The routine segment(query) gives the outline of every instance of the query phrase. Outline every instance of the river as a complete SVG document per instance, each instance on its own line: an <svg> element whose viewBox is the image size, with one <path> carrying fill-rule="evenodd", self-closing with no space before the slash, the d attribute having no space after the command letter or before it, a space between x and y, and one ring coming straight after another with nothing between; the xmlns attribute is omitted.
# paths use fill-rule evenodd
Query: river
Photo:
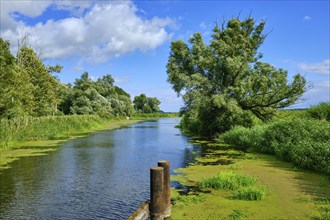
<svg viewBox="0 0 330 220"><path fill-rule="evenodd" d="M12 163L11 168L4 170L0 173L0 219L125 219L136 210L139 205L149 198L149 173L150 167L155 166L158 160L170 160L172 170L179 167L183 167L193 160L194 155L193 151L198 151L198 146L189 143L189 138L181 134L180 130L174 127L179 124L179 118L167 118L157 120L142 122L118 129L93 133L89 136L68 141L61 145L54 151L44 156L24 157Z"/></svg>

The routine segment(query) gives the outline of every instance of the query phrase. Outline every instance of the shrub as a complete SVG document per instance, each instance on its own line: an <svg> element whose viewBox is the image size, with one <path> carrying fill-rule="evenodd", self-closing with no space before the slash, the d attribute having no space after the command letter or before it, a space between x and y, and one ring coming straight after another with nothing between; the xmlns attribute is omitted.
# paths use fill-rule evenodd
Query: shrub
<svg viewBox="0 0 330 220"><path fill-rule="evenodd" d="M267 124L255 126L249 129L237 127L227 132L219 138L221 140L228 144L242 148L243 147L249 147L258 152L274 154L281 159L292 162L299 167L306 168L330 174L330 122L325 120L321 120L302 118L297 118L294 117L280 120Z"/></svg>
<svg viewBox="0 0 330 220"><path fill-rule="evenodd" d="M313 118L321 120L325 120L330 121L330 102L322 102L320 104L310 108L307 111L308 115Z"/></svg>

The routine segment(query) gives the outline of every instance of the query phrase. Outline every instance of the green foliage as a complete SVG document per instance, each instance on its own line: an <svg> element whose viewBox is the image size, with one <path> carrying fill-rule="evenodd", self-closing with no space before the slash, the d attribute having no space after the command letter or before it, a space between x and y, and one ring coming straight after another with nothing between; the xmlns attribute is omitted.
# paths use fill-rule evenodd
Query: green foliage
<svg viewBox="0 0 330 220"><path fill-rule="evenodd" d="M47 71L52 71L53 71L53 67L49 70L36 55L36 53L31 48L24 46L19 50L17 57L17 63L19 67L25 71L28 75L30 80L33 98L32 105L32 111L28 114L34 116L39 116L54 115L57 110L57 106L59 102L59 91L62 86L62 84Z"/></svg>
<svg viewBox="0 0 330 220"><path fill-rule="evenodd" d="M9 43L0 38L1 51L0 56L1 67L0 72L0 118L10 119L19 117L30 116L38 117L42 116L70 114L89 115L97 115L108 118L114 117L130 116L134 111L130 97L123 89L113 85L114 81L111 75L106 75L94 81L89 77L87 72L83 73L81 77L75 81L74 85L64 85L55 77L50 74L54 72L60 73L63 67L59 65L51 66L45 66L42 61L28 45L25 37L16 58L10 53L9 47ZM153 112L156 108L155 106L151 106ZM152 98L151 103L155 103Z"/></svg>
<svg viewBox="0 0 330 220"><path fill-rule="evenodd" d="M240 188L254 185L257 181L257 179L244 174L239 174L232 172L224 172L220 173L216 176L210 178L204 179L203 180L199 182L199 187L203 189L204 188L224 189L229 190L235 190Z"/></svg>
<svg viewBox="0 0 330 220"><path fill-rule="evenodd" d="M161 103L157 98L153 97L148 97L144 94L142 94L138 96L135 96L133 101L134 105L134 109L138 112L145 113L155 113L160 111L159 104Z"/></svg>
<svg viewBox="0 0 330 220"><path fill-rule="evenodd" d="M17 65L15 57L10 53L9 47L9 43L4 41L0 37L0 65L1 63L0 74L0 118L9 118L20 117L31 114L33 105L32 85L30 82L30 78L28 74L25 70L21 68Z"/></svg>
<svg viewBox="0 0 330 220"><path fill-rule="evenodd" d="M307 110L307 113L310 117L321 120L325 120L330 121L330 102L323 102L318 105L312 107Z"/></svg>
<svg viewBox="0 0 330 220"><path fill-rule="evenodd" d="M237 127L227 132L221 136L221 140L229 144L242 148L251 148L258 152L274 154L278 157L284 160L293 162L297 166L330 174L330 122L323 120L318 120L306 118L293 118L282 119L268 124L260 125L250 128Z"/></svg>
<svg viewBox="0 0 330 220"><path fill-rule="evenodd" d="M264 121L268 120L276 113L277 109L286 107L296 102L306 89L306 80L298 73L290 84L287 80L287 70L277 69L269 64L258 61L262 56L258 51L266 36L263 32L265 22L257 23L250 17L245 20L231 19L221 27L215 26L210 44L204 44L201 33L195 33L190 40L190 46L181 40L172 42L167 66L168 80L179 96L183 92L183 98L185 105L182 110L183 116L182 127L192 133L204 136L213 136L217 133L222 133L238 125L249 127L253 125L256 117Z"/></svg>
<svg viewBox="0 0 330 220"><path fill-rule="evenodd" d="M12 120L2 119L0 121L0 146L4 147L10 143L14 142L30 140L44 140L64 138L68 137L71 135L80 133L85 132L102 124L106 121L98 116L93 115L85 116L77 116L58 116L36 117L29 117L10 119Z"/></svg>
<svg viewBox="0 0 330 220"><path fill-rule="evenodd" d="M68 85L65 91L64 89L61 94L62 98L62 102L60 103L59 108L66 114L91 115L96 114L102 117L110 118L115 117L130 116L133 112L133 108L131 100L129 95L125 91L118 87L113 85L114 81L111 75L106 75L101 78L97 79L95 82L89 77L87 72L85 72L75 81L73 86Z"/></svg>
<svg viewBox="0 0 330 220"><path fill-rule="evenodd" d="M234 193L234 197L235 199L244 200L249 200L253 201L256 200L260 200L264 199L266 195L266 191L264 188L260 187L251 186L249 187L244 187L237 189Z"/></svg>

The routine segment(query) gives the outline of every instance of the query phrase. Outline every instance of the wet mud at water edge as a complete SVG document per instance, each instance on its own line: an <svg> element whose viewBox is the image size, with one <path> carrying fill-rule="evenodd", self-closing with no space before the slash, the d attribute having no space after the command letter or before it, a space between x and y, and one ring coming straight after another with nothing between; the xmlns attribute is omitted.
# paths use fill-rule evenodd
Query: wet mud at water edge
<svg viewBox="0 0 330 220"><path fill-rule="evenodd" d="M172 175L172 180L178 181L172 189L172 219L329 219L330 215L330 177L313 172L299 169L290 163L283 162L270 155L257 154L234 150L227 146L223 146L212 143L203 142L201 148L198 153L201 156L196 158L196 162L185 168L176 169L176 175ZM212 189L213 188L201 189L198 184L204 179L211 178L220 173L231 173L248 175L258 180L256 187L263 186L266 191L266 195L263 200L255 201L242 200L234 198L232 190Z"/></svg>

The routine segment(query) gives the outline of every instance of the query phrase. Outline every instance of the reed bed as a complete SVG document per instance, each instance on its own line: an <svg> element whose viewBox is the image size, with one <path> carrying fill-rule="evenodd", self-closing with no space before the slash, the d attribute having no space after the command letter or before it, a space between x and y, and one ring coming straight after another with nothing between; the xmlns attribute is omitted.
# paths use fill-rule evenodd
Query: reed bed
<svg viewBox="0 0 330 220"><path fill-rule="evenodd" d="M82 133L98 127L105 123L107 120L95 115L71 115L69 116L58 116L36 117L29 117L10 119L12 120L2 119L0 121L0 149L4 148L10 144L21 141L38 140L52 140L65 138L70 136L76 134Z"/></svg>

